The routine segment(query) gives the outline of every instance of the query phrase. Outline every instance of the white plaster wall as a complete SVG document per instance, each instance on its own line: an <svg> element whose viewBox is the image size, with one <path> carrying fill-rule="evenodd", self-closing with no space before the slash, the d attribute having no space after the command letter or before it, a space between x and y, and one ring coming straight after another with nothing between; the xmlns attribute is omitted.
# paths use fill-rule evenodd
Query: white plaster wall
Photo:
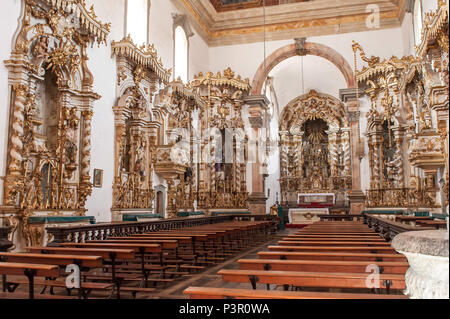
<svg viewBox="0 0 450 319"><path fill-rule="evenodd" d="M268 166L267 168L269 176L266 178L265 185L265 192L266 196L269 195L267 201L266 209L266 213L269 214L270 212L270 207L275 204L276 200L280 201L281 197L279 180L280 176L280 155L278 146L278 115L274 113L272 120L270 122L270 128L272 144L270 155L268 159ZM270 188L270 194L267 193Z"/></svg>
<svg viewBox="0 0 450 319"><path fill-rule="evenodd" d="M370 188L370 170L368 154L369 153L368 144L368 138L365 134L367 127L367 120L366 116L370 108L371 103L368 97L364 96L366 97L360 98L360 133L361 139L364 143L364 156L360 162L361 190L364 192Z"/></svg>
<svg viewBox="0 0 450 319"><path fill-rule="evenodd" d="M11 51L12 39L18 27L18 22L21 9L21 0L2 1L2 10L0 10L0 25L1 31L0 36L0 40L2 44L0 47L0 126L0 176L4 176L6 170L8 134L10 109L9 104L10 94L8 84L8 73L4 63L2 63L10 58ZM3 180L0 178L0 199L3 195Z"/></svg>
<svg viewBox="0 0 450 319"><path fill-rule="evenodd" d="M172 13L181 13L169 0L151 0L150 19L149 41L154 44L158 51L158 54L161 56L164 67L173 69L173 56L174 52L173 39L173 22ZM199 35L194 32L194 36L189 38L190 43L189 48L189 72L188 76L189 80L193 80L193 75L201 71L206 72L209 66L209 56L208 47L206 43Z"/></svg>
<svg viewBox="0 0 450 319"><path fill-rule="evenodd" d="M402 29L399 28L371 31L313 37L307 38L307 42L314 42L323 44L332 48L341 54L353 68L354 66L353 58L352 41L354 40L361 44L368 56L375 55L384 58L389 58L393 55L402 56L404 51L402 38ZM230 67L244 78L247 77L252 81L256 71L264 59L264 45L261 41L257 43L245 44L216 47L211 47L209 51L210 58L209 59L211 71L215 72L223 70L228 67ZM284 40L282 41L270 41L266 43L266 56L268 56L281 47L290 44L294 43L294 40Z"/></svg>
<svg viewBox="0 0 450 319"><path fill-rule="evenodd" d="M283 61L272 70L269 75L274 78L274 87L277 94L280 110L281 113L285 106L294 99L302 94L306 94L313 89L319 92L329 94L339 98L339 90L346 87L346 82L344 77L334 64L320 57L314 56L308 56L302 57L296 56ZM303 68L302 65L302 58L303 60Z"/></svg>
<svg viewBox="0 0 450 319"><path fill-rule="evenodd" d="M402 34L404 51L403 55L415 55L414 33L413 21L413 17L412 13L406 13L403 21L401 29L402 29Z"/></svg>
<svg viewBox="0 0 450 319"><path fill-rule="evenodd" d="M429 12L431 11L435 11L438 7L438 0L422 0L422 4L423 12L424 14Z"/></svg>
<svg viewBox="0 0 450 319"><path fill-rule="evenodd" d="M95 102L94 113L92 120L91 153L91 175L92 177L94 168L103 169L103 184L101 188L93 188L92 195L87 199L86 207L88 210L87 215L94 216L98 222L106 222L111 221L112 193L112 187L114 175L114 114L111 108L115 105L116 99L115 95L117 79L115 58L111 54L111 43L113 40L118 41L123 38L124 24L125 0L117 0L113 1L105 0L87 0L87 5L95 3L96 14L103 23L112 22L111 31L108 38L107 46L103 45L99 47L95 45L87 51L89 59L88 66L94 77L93 91L102 96L101 99Z"/></svg>

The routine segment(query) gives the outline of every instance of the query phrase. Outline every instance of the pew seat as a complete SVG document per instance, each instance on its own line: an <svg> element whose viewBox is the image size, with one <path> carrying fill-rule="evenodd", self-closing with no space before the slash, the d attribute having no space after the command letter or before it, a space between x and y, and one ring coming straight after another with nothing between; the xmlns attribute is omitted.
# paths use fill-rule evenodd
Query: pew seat
<svg viewBox="0 0 450 319"><path fill-rule="evenodd" d="M29 299L29 295L28 293L18 292L11 293L7 292L1 292L0 295L0 299ZM35 294L33 299L76 299L76 297L74 296L53 295L48 294L37 294L36 296Z"/></svg>
<svg viewBox="0 0 450 319"><path fill-rule="evenodd" d="M287 291L283 291L273 290L269 291L265 290L240 289L220 288L197 287L189 287L183 291L183 293L189 295L191 299L408 299L407 295L392 295L370 294L335 293L319 292Z"/></svg>
<svg viewBox="0 0 450 319"><path fill-rule="evenodd" d="M81 281L82 297L87 298L90 293L95 290L106 291L110 289L114 286L112 283L107 283L85 282ZM60 288L65 288L69 290L69 294L71 289L67 288L66 282L62 280L51 280L37 279L33 281L35 286L42 286ZM8 285L12 285L16 286L28 284L28 280L18 279L8 279ZM76 287L72 289L77 289ZM13 288L14 290L17 288Z"/></svg>
<svg viewBox="0 0 450 319"><path fill-rule="evenodd" d="M408 262L384 262L362 261L332 261L326 260L322 261L310 260L285 260L263 259L240 259L237 261L240 265L240 269L245 270L263 270L286 271L317 272L330 272L363 273L367 273L367 270L370 265L375 265L379 267L379 273L400 274L405 274L409 267Z"/></svg>
<svg viewBox="0 0 450 319"><path fill-rule="evenodd" d="M256 289L256 284L264 284L291 285L296 287L333 288L352 288L367 289L367 281L369 273L336 273L314 272L271 271L249 270L241 270L223 269L217 273L222 276L222 281L230 282L251 283L253 289ZM379 274L377 285L380 289L405 289L405 276L396 274Z"/></svg>

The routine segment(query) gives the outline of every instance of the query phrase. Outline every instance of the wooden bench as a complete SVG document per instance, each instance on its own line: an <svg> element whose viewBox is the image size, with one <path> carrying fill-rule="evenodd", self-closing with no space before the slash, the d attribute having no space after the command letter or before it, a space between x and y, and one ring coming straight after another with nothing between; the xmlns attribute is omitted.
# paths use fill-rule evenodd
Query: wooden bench
<svg viewBox="0 0 450 319"><path fill-rule="evenodd" d="M135 255L134 250L130 249L94 248L58 247L26 247L27 250L32 253L47 254L69 255L82 256L90 256L94 255L103 258L103 264L107 265L110 264L112 268L112 274L110 280L115 284L115 288L117 292L117 298L120 298L120 286L123 278L116 276L116 266L119 261L130 261L135 259ZM112 292L114 292L114 288Z"/></svg>
<svg viewBox="0 0 450 319"><path fill-rule="evenodd" d="M6 292L1 292L0 295L0 299L30 299L29 295L28 293L16 292L12 293ZM40 294L36 294L38 295L34 295L33 299L74 299L77 297L71 296L56 295Z"/></svg>
<svg viewBox="0 0 450 319"><path fill-rule="evenodd" d="M237 270L223 269L217 273L222 276L222 281L230 282L251 283L253 289L256 289L256 284L267 284L268 290L270 284L282 285L286 288L290 285L298 287L307 287L342 288L351 288L368 289L367 284L368 273L336 273L314 272L269 271L251 270ZM378 274L378 282L374 283L381 289L386 289L388 293L392 289L401 290L405 289L405 279L404 275L392 274Z"/></svg>
<svg viewBox="0 0 450 319"><path fill-rule="evenodd" d="M191 299L269 299L408 299L407 295L391 295L369 294L334 293L320 292L287 291L269 290L271 291L263 290L241 289L218 288L200 287L189 287L183 291L183 293L189 295Z"/></svg>
<svg viewBox="0 0 450 319"><path fill-rule="evenodd" d="M357 253L346 253L342 252L338 253L326 252L284 252L270 251L268 252L258 252L259 258L264 259L294 260L319 260L342 261L375 261L373 262L389 261L406 262L407 260L405 256L397 253L385 254Z"/></svg>
<svg viewBox="0 0 450 319"><path fill-rule="evenodd" d="M78 289L79 293L78 298L87 299L92 290L96 290L105 291L114 287L113 283L102 283L88 282L80 281L80 288ZM65 281L57 280L35 280L34 285L37 286L51 287L66 288L69 297L71 290L75 288L68 288ZM8 285L13 284L11 285L18 286L22 284L27 284L26 280L17 279L8 280ZM10 289L7 290L12 292L17 288L14 287L10 290ZM54 295L53 289L49 294ZM41 295L43 294L44 290L40 294Z"/></svg>
<svg viewBox="0 0 450 319"><path fill-rule="evenodd" d="M269 251L280 251L313 252L342 252L365 253L369 252L374 253L392 253L396 251L392 247L384 246L369 246L371 247L365 246L294 246L286 245L282 246L281 245L277 246L268 246Z"/></svg>
<svg viewBox="0 0 450 319"><path fill-rule="evenodd" d="M362 246L367 247L372 246L385 247L389 247L392 245L389 243L384 241L382 242L367 242L355 241L351 242L341 241L313 241L305 240L297 241L293 240L289 241L282 240L277 243L282 246L291 246L289 245L298 246L333 246L337 247L342 246L346 246L350 247L357 246Z"/></svg>
<svg viewBox="0 0 450 319"><path fill-rule="evenodd" d="M20 263L0 262L0 275L3 275L3 290L5 293L7 288L5 285L6 281L4 276L11 275L26 276L28 280L29 292L29 299L34 299L34 285L35 277L49 277L54 278L59 276L59 267L55 265L35 264L24 263Z"/></svg>
<svg viewBox="0 0 450 319"><path fill-rule="evenodd" d="M145 259L146 254L157 253L161 255L162 253L162 248L161 244L157 244L121 243L62 243L61 245L66 247L89 248L98 248L121 249L132 249L136 253L140 254L140 264L139 268L143 276L143 284L147 287L148 278L150 274L150 271L155 269L155 267L159 267L162 275L165 270L164 266L158 265L160 266L147 267Z"/></svg>
<svg viewBox="0 0 450 319"><path fill-rule="evenodd" d="M330 242L340 241L341 242L373 242L382 243L387 241L383 238L362 238L360 237L352 238L330 237L317 237L313 238L307 237L306 238L302 237L285 237L281 239L284 241L295 241L310 242L312 241L321 242L325 241Z"/></svg>
<svg viewBox="0 0 450 319"><path fill-rule="evenodd" d="M314 272L335 272L340 273L344 272L353 273L366 273L369 265L375 265L379 268L379 273L400 274L405 274L409 267L408 262L385 262L363 261L355 261L305 260L284 260L262 259L240 259L237 261L240 265L240 269L245 270L262 270L285 271Z"/></svg>

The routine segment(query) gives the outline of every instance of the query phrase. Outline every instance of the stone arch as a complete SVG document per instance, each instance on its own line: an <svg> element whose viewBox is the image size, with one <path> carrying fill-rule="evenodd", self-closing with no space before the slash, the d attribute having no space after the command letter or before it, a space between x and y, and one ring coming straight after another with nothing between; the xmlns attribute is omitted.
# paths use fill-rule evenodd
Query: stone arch
<svg viewBox="0 0 450 319"><path fill-rule="evenodd" d="M306 55L312 55L321 57L333 63L343 75L346 81L348 89L354 87L354 73L350 65L342 55L333 49L325 45L317 43L305 42ZM278 49L266 58L266 72L264 72L264 60L260 65L253 79L251 95L257 95L261 94L262 88L266 77L275 66L287 59L298 55L298 51L295 43L284 46Z"/></svg>

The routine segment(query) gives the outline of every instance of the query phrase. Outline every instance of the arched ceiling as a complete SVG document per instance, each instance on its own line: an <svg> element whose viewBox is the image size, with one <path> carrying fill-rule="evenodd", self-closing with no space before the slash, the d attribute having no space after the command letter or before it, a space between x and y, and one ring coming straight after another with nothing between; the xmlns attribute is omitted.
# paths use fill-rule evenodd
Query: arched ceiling
<svg viewBox="0 0 450 319"><path fill-rule="evenodd" d="M263 0L209 0L216 10L218 12L246 9L262 7L263 5ZM312 1L310 0L265 0L265 5L266 7L277 5L290 3L303 2Z"/></svg>
<svg viewBox="0 0 450 319"><path fill-rule="evenodd" d="M378 28L368 28L366 22L374 7L379 8L380 18L380 28L396 28L401 26L405 14L407 0L341 0L337 1L323 0L266 0L266 37L268 41L354 32L377 30ZM188 15L197 33L211 46L218 46L257 42L264 41L264 17L261 5L263 0L171 0L178 9Z"/></svg>

